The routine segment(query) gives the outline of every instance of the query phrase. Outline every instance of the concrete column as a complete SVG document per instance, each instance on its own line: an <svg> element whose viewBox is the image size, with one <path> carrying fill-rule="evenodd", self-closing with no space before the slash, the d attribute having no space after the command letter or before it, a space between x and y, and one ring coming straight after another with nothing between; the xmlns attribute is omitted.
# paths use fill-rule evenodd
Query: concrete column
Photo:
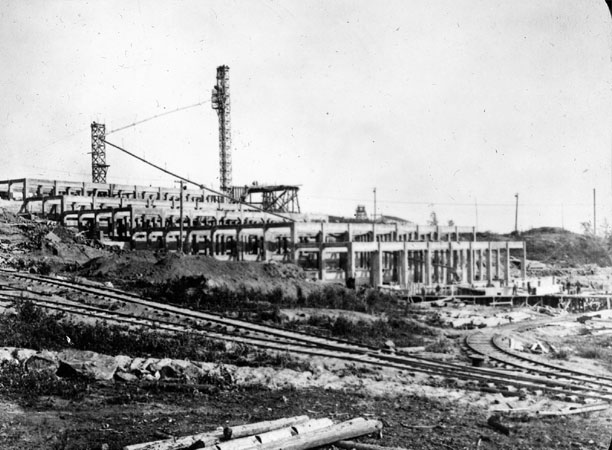
<svg viewBox="0 0 612 450"><path fill-rule="evenodd" d="M431 266L432 260L431 249L431 245L428 241L427 248L424 252L424 278L423 282L427 285L432 285L432 264Z"/></svg>
<svg viewBox="0 0 612 450"><path fill-rule="evenodd" d="M455 226L455 231L454 229L455 237L456 242L459 242L459 237L460 239L459 234L458 228L459 227Z"/></svg>
<svg viewBox="0 0 612 450"><path fill-rule="evenodd" d="M350 242L354 241L353 240L353 228L351 223L348 223L347 226L347 240Z"/></svg>
<svg viewBox="0 0 612 450"><path fill-rule="evenodd" d="M261 249L261 259L262 261L266 261L268 260L267 247L268 247L267 242L269 236L269 232L267 227L263 225L263 231Z"/></svg>
<svg viewBox="0 0 612 450"><path fill-rule="evenodd" d="M372 286L376 287L382 284L383 278L383 252L381 246L379 242L377 251L372 252L371 266L372 267L371 272Z"/></svg>
<svg viewBox="0 0 612 450"><path fill-rule="evenodd" d="M408 264L408 253L406 247L406 243L404 243L403 249L399 253L399 280L401 288L407 288L409 283Z"/></svg>
<svg viewBox="0 0 612 450"><path fill-rule="evenodd" d="M296 222L292 222L290 226L290 237L289 250L291 253L291 262L296 263L298 259L297 240L298 242L296 226L297 228L297 226Z"/></svg>
<svg viewBox="0 0 612 450"><path fill-rule="evenodd" d="M499 248L495 251L496 253L496 276L497 280L501 280L500 276L501 274L501 251Z"/></svg>
<svg viewBox="0 0 612 450"><path fill-rule="evenodd" d="M319 268L319 278L320 280L324 280L326 275L324 257L325 259L325 249L322 242L319 245L319 262L318 260L319 265L318 270Z"/></svg>
<svg viewBox="0 0 612 450"><path fill-rule="evenodd" d="M527 243L523 242L521 260L521 278L524 280L526 277L526 266L527 262L526 253L526 244Z"/></svg>
<svg viewBox="0 0 612 450"><path fill-rule="evenodd" d="M488 245L487 256L487 281L488 285L492 284L493 275L492 264L493 260L492 253L492 245L490 241Z"/></svg>
<svg viewBox="0 0 612 450"><path fill-rule="evenodd" d="M26 179L23 180L22 195L22 201L24 201L27 199L28 193L28 180Z"/></svg>
<svg viewBox="0 0 612 450"><path fill-rule="evenodd" d="M474 242L478 241L477 240L477 236L476 227L472 227L473 239Z"/></svg>
<svg viewBox="0 0 612 450"><path fill-rule="evenodd" d="M372 237L373 235L372 241L375 242L377 241L377 230L376 223L373 223L372 226Z"/></svg>
<svg viewBox="0 0 612 450"><path fill-rule="evenodd" d="M456 262L456 252L449 243L448 256L448 264L447 273L446 284L452 284L456 270L457 265Z"/></svg>
<svg viewBox="0 0 612 450"><path fill-rule="evenodd" d="M350 242L347 245L347 265L346 270L345 279L351 278L356 278L355 275L355 253L353 248L353 244L354 243Z"/></svg>
<svg viewBox="0 0 612 450"><path fill-rule="evenodd" d="M510 248L509 243L510 242L506 241L506 254L505 269L504 278L506 283L504 284L509 285L510 283Z"/></svg>
<svg viewBox="0 0 612 450"><path fill-rule="evenodd" d="M431 255L432 273L432 282L434 283L438 281L439 271L439 256L437 251L436 250L432 250L431 252L432 256Z"/></svg>
<svg viewBox="0 0 612 450"><path fill-rule="evenodd" d="M237 226L236 231L234 247L235 255L237 261L241 261L244 260L244 248L242 240L242 230L239 226L238 228Z"/></svg>
<svg viewBox="0 0 612 450"><path fill-rule="evenodd" d="M469 248L467 251L467 281L469 284L473 284L474 280L474 250L471 243L470 244Z"/></svg>

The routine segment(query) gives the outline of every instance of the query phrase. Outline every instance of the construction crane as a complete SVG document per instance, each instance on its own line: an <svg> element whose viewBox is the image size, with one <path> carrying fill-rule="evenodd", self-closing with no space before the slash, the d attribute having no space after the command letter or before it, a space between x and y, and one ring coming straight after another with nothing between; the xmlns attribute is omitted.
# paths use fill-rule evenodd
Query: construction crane
<svg viewBox="0 0 612 450"><path fill-rule="evenodd" d="M212 108L217 111L219 122L219 145L220 167L220 190L225 193L231 193L232 185L231 145L230 95L229 94L229 67L225 65L217 67L217 84L213 87L211 100Z"/></svg>

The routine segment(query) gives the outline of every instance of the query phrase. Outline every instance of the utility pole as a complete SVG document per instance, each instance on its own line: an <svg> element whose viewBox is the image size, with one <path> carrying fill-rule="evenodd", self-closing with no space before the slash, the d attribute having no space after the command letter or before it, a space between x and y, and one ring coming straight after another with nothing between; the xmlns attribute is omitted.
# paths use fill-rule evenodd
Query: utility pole
<svg viewBox="0 0 612 450"><path fill-rule="evenodd" d="M183 199L184 183L181 179L180 184L180 200L179 204L180 216L180 225L179 248L179 253L182 254L184 246L183 245L183 231L184 227L183 206Z"/></svg>
<svg viewBox="0 0 612 450"><path fill-rule="evenodd" d="M515 195L516 200L515 209L515 234L519 235L518 234L518 209L519 195L517 192Z"/></svg>
<svg viewBox="0 0 612 450"><path fill-rule="evenodd" d="M596 214L596 188L593 188L593 235L595 236L597 235Z"/></svg>
<svg viewBox="0 0 612 450"><path fill-rule="evenodd" d="M373 188L374 201L373 218L373 222L376 222L377 203L376 192L376 187Z"/></svg>

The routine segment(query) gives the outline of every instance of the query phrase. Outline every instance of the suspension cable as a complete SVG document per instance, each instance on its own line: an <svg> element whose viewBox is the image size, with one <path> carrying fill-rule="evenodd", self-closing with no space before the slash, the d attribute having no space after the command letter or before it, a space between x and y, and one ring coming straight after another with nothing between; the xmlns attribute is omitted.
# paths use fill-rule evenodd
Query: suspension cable
<svg viewBox="0 0 612 450"><path fill-rule="evenodd" d="M290 218L274 212L267 211L254 205L241 201L221 192L209 188L201 184L179 175L150 162L143 158L138 156L131 152L117 145L107 141L105 139L101 139L101 141L151 166L167 174L177 178L187 183L197 186L199 189L208 191L216 195L221 196L232 201L264 213L275 216L287 221L295 222L295 219Z"/></svg>
<svg viewBox="0 0 612 450"><path fill-rule="evenodd" d="M164 112L150 117L116 129L107 132L106 135L109 135L116 132L124 130L128 128L133 127L157 118L177 112L196 107L210 102L210 100L206 100L201 102L194 104L182 107L169 111Z"/></svg>

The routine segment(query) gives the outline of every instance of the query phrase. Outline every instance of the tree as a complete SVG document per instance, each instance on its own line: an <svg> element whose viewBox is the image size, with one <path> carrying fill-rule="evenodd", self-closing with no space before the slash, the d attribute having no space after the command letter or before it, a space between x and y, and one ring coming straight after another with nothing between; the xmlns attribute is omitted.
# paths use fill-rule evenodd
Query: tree
<svg viewBox="0 0 612 450"><path fill-rule="evenodd" d="M583 234L587 235L591 235L592 233L592 224L590 220L588 220L584 222L581 222L581 226L583 230Z"/></svg>
<svg viewBox="0 0 612 450"><path fill-rule="evenodd" d="M431 211L430 216L430 220L428 221L428 225L431 226L438 226L438 220L437 215L435 211Z"/></svg>

